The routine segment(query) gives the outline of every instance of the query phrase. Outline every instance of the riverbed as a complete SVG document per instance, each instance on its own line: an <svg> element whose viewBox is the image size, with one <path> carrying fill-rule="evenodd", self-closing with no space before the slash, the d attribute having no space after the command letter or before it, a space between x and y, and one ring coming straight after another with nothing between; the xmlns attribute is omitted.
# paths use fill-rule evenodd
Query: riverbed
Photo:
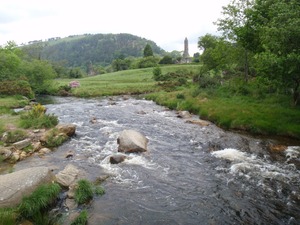
<svg viewBox="0 0 300 225"><path fill-rule="evenodd" d="M108 173L109 177L103 184L107 194L100 197L96 197L88 209L90 225L109 224L224 224L300 224L300 172L293 162L299 160L300 152L299 146L289 146L287 150L279 153L281 157L274 157L270 152L268 146L272 144L278 144L275 140L255 138L250 136L222 130L213 124L202 126L195 124L187 123L187 119L179 118L177 112L158 105L151 101L137 98L120 96L111 98L80 99L71 97L65 98L55 98L55 103L47 105L47 113L52 113L58 116L60 123L72 123L77 126L76 136L50 154L42 158L34 156L16 164L16 170L31 166L48 166L56 172L60 170L70 163L85 171L88 179L94 180ZM129 154L127 159L119 164L109 164L109 157L117 152L117 140L119 133L126 129L131 129L141 132L149 139L148 152L140 154ZM67 152L72 153L73 157L66 157ZM188 120L197 120L197 116L193 116Z"/></svg>

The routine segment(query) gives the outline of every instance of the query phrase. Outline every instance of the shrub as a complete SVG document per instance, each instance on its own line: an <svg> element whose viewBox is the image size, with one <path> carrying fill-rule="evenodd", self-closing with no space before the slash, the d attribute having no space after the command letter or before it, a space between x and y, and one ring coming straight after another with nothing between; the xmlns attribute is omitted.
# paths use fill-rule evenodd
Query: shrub
<svg viewBox="0 0 300 225"><path fill-rule="evenodd" d="M43 143L43 145L50 148L54 147L58 147L59 146L68 139L68 136L65 134L59 133L58 129L54 128L47 134L47 139L45 143Z"/></svg>
<svg viewBox="0 0 300 225"><path fill-rule="evenodd" d="M32 90L28 81L20 79L21 80L7 81L1 81L0 84L0 94L3 95L21 95L25 96L29 98L33 98L34 96L34 94Z"/></svg>
<svg viewBox="0 0 300 225"><path fill-rule="evenodd" d="M152 70L153 74L153 79L157 81L158 79L159 81L159 77L160 77L162 73L161 68L157 66L158 67L153 68L153 72Z"/></svg>
<svg viewBox="0 0 300 225"><path fill-rule="evenodd" d="M35 105L32 110L31 110L26 114L21 115L20 120L21 118L21 127L26 128L50 128L55 126L58 124L58 120L57 116L53 115L54 114L50 115L45 114L46 110L47 109L43 106L39 104L37 105Z"/></svg>
<svg viewBox="0 0 300 225"><path fill-rule="evenodd" d="M3 139L4 142L7 143L14 143L22 140L26 138L27 136L26 132L22 130L15 130L11 131L7 131L5 137Z"/></svg>

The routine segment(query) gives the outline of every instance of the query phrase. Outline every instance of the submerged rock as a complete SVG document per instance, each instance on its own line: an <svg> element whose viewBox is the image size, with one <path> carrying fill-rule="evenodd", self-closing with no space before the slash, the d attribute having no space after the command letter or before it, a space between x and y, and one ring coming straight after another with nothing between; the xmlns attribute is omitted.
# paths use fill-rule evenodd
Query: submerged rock
<svg viewBox="0 0 300 225"><path fill-rule="evenodd" d="M147 151L147 149L148 139L142 134L134 130L125 130L121 132L119 138L118 136L117 143L119 144L118 151L121 152L129 153L136 152L143 152Z"/></svg>
<svg viewBox="0 0 300 225"><path fill-rule="evenodd" d="M117 164L123 162L127 157L125 155L121 154L116 154L111 156L110 157L110 163L113 164Z"/></svg>
<svg viewBox="0 0 300 225"><path fill-rule="evenodd" d="M32 193L39 185L52 182L54 180L54 176L49 168L45 167L34 167L15 172L10 174L0 175L0 207L12 207L18 205L21 201L23 197Z"/></svg>

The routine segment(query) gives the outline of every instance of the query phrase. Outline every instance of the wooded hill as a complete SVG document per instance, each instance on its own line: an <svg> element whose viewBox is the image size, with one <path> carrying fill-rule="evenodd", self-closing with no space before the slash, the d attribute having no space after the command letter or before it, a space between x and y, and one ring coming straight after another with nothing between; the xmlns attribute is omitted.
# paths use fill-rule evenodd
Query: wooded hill
<svg viewBox="0 0 300 225"><path fill-rule="evenodd" d="M154 42L134 35L122 33L120 34L95 34L73 35L66 38L51 38L46 41L36 41L30 42L30 44L23 47L30 55L36 58L59 62L63 61L66 65L71 67L84 66L88 64L106 66L112 63L113 60L119 58L123 58L131 56L134 57L139 57L143 56L143 50L148 43L152 48L154 54L161 55L166 52Z"/></svg>

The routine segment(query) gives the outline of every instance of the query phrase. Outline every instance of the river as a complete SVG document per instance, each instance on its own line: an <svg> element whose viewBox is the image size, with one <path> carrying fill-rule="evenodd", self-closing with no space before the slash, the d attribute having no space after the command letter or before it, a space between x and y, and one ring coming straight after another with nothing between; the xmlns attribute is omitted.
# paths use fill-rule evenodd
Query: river
<svg viewBox="0 0 300 225"><path fill-rule="evenodd" d="M151 225L168 224L288 224L300 224L300 170L291 162L299 160L300 148L296 146L290 146L279 158L269 153L267 146L275 140L256 138L223 130L212 124L208 126L203 126L187 123L185 119L179 118L175 111L171 111L150 101L131 97L127 98L120 97L87 99L71 98L55 98L56 103L47 105L47 113L53 113L59 117L60 123L72 123L77 125L76 136L52 153L47 155L43 158L31 157L17 164L15 169L20 169L25 167L45 165L51 167L56 172L63 168L70 163L87 172L87 177L92 180L104 174L111 175L103 184L107 194L95 198L88 210L89 214L89 225L110 224L147 224ZM127 160L119 164L109 164L109 156L117 152L117 138L120 132L125 129L133 129L139 131L149 139L148 152L141 154L129 154ZM69 158L64 157L69 150L75 154Z"/></svg>

